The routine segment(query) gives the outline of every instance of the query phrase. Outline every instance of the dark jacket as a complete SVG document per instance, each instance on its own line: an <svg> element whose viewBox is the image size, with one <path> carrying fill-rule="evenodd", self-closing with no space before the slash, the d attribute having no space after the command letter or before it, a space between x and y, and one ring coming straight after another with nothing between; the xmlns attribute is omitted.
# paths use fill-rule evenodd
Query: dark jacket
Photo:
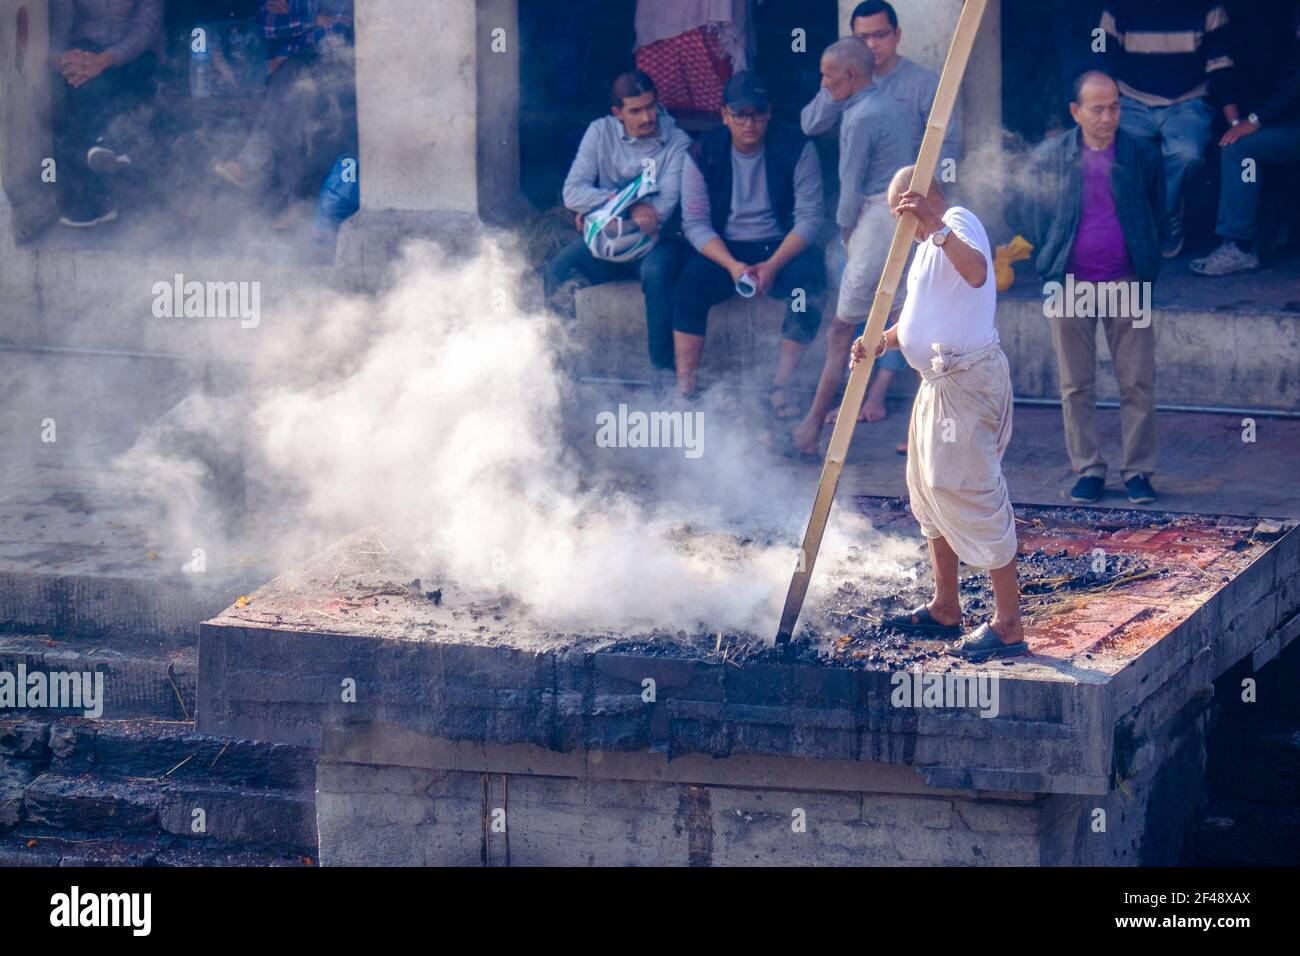
<svg viewBox="0 0 1300 956"><path fill-rule="evenodd" d="M783 127L773 126L768 130L764 145L766 182L774 213L784 232L788 233L794 226L794 174L795 168L809 140L801 135ZM690 154L701 171L709 196L712 224L715 231L722 236L731 209L733 168L732 163L732 144L730 130L724 125L701 135L691 147Z"/></svg>
<svg viewBox="0 0 1300 956"><path fill-rule="evenodd" d="M1290 54L1277 87L1267 101L1258 107L1256 112L1263 126L1292 121L1300 117L1300 11L1297 11Z"/></svg>
<svg viewBox="0 0 1300 956"><path fill-rule="evenodd" d="M1035 246L1035 265L1041 280L1063 282L1068 260L1080 222L1082 197L1081 132L1078 127L1043 142L1035 148L1006 208L1009 225ZM1160 152L1151 142L1135 138L1121 130L1116 132L1116 156L1110 177L1118 216L1131 262L1139 281L1154 281L1162 261L1159 238L1165 218L1163 161Z"/></svg>

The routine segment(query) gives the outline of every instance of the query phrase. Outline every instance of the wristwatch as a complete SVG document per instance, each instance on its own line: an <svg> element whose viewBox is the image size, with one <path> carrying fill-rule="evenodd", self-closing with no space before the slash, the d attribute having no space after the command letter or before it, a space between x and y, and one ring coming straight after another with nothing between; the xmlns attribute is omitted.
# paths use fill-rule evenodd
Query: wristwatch
<svg viewBox="0 0 1300 956"><path fill-rule="evenodd" d="M952 229L950 225L945 225L943 229L935 232L930 238L936 247L942 247L945 243L949 234L951 233Z"/></svg>
<svg viewBox="0 0 1300 956"><path fill-rule="evenodd" d="M1259 117L1257 113L1252 112L1248 115L1247 120L1258 127L1263 127Z"/></svg>

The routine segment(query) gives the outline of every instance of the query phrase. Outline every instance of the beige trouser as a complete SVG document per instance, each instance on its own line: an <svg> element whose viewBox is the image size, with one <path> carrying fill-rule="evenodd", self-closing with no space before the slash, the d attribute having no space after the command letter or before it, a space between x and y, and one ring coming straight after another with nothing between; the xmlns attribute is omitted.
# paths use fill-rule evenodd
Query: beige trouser
<svg viewBox="0 0 1300 956"><path fill-rule="evenodd" d="M1000 464L1012 433L1012 394L1007 358L997 345L959 356L936 344L930 368L921 371L922 381L914 402L910 426L906 477L911 509L927 538L943 537L964 564L976 568L997 570L1015 558L1017 544L1014 515Z"/></svg>
<svg viewBox="0 0 1300 956"><path fill-rule="evenodd" d="M1151 475L1156 467L1154 325L1135 329L1132 318L1101 318L1119 390L1123 453L1121 475L1124 481L1136 474ZM1051 317L1052 335L1059 368L1066 446L1074 472L1105 478L1107 464L1100 452L1095 410L1096 352L1096 317Z"/></svg>

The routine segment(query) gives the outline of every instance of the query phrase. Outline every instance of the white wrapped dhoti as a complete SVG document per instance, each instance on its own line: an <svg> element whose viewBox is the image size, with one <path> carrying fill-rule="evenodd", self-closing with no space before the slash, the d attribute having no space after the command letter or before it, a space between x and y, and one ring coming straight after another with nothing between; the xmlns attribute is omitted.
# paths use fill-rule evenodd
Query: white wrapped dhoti
<svg viewBox="0 0 1300 956"><path fill-rule="evenodd" d="M1000 569L1014 558L1017 545L1013 512L1000 463L1011 436L1013 400L1007 358L997 345L958 356L937 344L930 368L921 372L922 381L914 403L909 432L907 480L912 510L927 538L943 536L963 563L979 569Z"/></svg>

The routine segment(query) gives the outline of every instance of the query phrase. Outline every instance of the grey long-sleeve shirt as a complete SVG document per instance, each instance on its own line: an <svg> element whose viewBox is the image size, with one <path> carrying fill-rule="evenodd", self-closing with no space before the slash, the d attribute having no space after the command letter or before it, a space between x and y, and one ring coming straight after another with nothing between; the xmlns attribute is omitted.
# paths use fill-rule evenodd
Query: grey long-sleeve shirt
<svg viewBox="0 0 1300 956"><path fill-rule="evenodd" d="M920 121L910 107L873 83L845 100L841 118L839 162L840 195L836 213L837 226L850 229L855 226L865 197L885 191L896 171L915 160L915 143L919 142Z"/></svg>
<svg viewBox="0 0 1300 956"><path fill-rule="evenodd" d="M754 242L783 239L785 234L773 211L767 187L764 151L747 157L733 148L731 152L733 179L731 208L721 237L725 240ZM815 148L808 142L794 168L794 222L791 231L800 236L810 245L815 243L825 218L820 164ZM684 236L699 251L711 240L719 237L712 224L712 207L702 172L688 153L682 162L681 193Z"/></svg>
<svg viewBox="0 0 1300 956"><path fill-rule="evenodd" d="M909 105L918 117L915 144L911 148L913 162L919 147L938 85L938 76L932 71L904 57L900 57L900 64L887 74L874 77L873 84ZM840 119L847 101L835 102L824 88L820 88L816 96L801 110L801 126L805 135L813 136L830 131ZM940 158L960 159L963 151L962 130L962 113L960 98L955 105L940 151Z"/></svg>
<svg viewBox="0 0 1300 956"><path fill-rule="evenodd" d="M95 44L111 54L116 65L128 64L147 51L152 51L162 60L164 53L163 0L51 0L49 13L50 21L50 53L56 57L82 43Z"/></svg>
<svg viewBox="0 0 1300 956"><path fill-rule="evenodd" d="M602 205L612 193L623 187L642 172L644 160L652 160L658 192L646 198L663 222L677 209L680 197L682 160L691 142L689 136L677 126L665 109L660 107L658 111L659 121L656 135L639 140L628 136L621 121L611 115L592 121L584 135L563 187L562 195L565 206L573 212L585 214Z"/></svg>

